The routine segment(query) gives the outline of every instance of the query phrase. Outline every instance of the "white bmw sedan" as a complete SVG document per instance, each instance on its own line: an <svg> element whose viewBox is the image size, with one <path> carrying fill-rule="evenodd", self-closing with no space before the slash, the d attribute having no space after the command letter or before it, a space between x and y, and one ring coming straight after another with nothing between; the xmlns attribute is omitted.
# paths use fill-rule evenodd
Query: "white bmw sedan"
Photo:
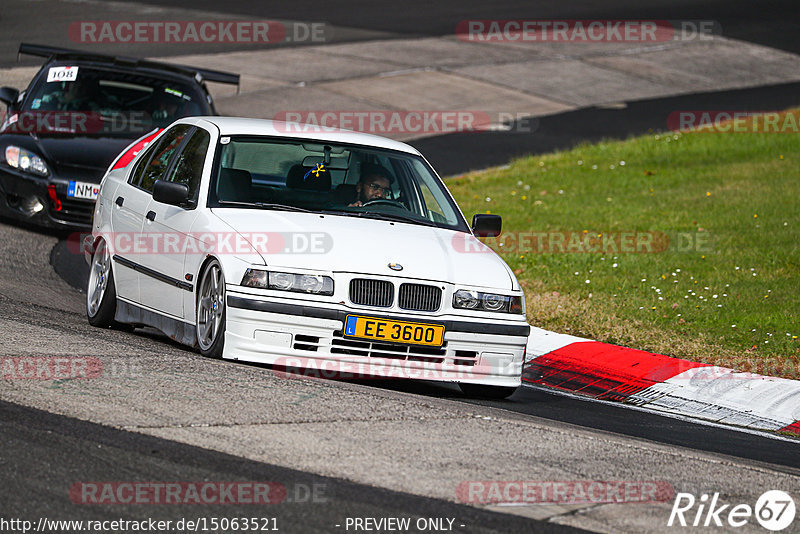
<svg viewBox="0 0 800 534"><path fill-rule="evenodd" d="M207 356L270 364L288 375L425 379L458 383L467 395L504 398L519 386L527 336L524 295L511 269L475 236L499 235L502 220L497 215L475 214L470 227L447 189L421 154L409 145L372 135L264 120L193 116L135 143L112 164L101 183L89 246L91 270L87 291L87 317L92 326L152 326Z"/></svg>

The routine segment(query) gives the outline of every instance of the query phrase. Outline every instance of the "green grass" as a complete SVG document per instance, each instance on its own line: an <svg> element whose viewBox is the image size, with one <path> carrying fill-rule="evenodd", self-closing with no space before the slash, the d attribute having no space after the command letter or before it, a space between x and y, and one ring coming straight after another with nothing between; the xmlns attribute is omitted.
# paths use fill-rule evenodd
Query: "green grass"
<svg viewBox="0 0 800 534"><path fill-rule="evenodd" d="M712 133L697 132L678 134L667 132L622 141L604 142L544 156L520 158L509 165L450 179L447 184L466 214L492 212L503 216L504 235L525 232L574 232L577 236L629 232L658 232L671 236L670 243L658 238L656 245L664 250L652 253L553 253L510 249L499 245L503 239L486 241L511 265L526 290L529 322L535 326L646 350L767 374L800 378L800 138L798 134ZM690 237L700 236L704 246L683 250L675 244L678 233L686 245Z"/></svg>

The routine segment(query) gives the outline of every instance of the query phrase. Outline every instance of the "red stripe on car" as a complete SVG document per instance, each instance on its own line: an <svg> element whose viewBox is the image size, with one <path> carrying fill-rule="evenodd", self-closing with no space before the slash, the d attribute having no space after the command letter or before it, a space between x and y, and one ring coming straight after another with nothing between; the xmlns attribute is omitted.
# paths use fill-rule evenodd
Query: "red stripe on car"
<svg viewBox="0 0 800 534"><path fill-rule="evenodd" d="M130 146L125 152L120 155L112 166L111 170L121 169L127 167L136 156L142 150L156 137L164 130L160 128L141 138Z"/></svg>

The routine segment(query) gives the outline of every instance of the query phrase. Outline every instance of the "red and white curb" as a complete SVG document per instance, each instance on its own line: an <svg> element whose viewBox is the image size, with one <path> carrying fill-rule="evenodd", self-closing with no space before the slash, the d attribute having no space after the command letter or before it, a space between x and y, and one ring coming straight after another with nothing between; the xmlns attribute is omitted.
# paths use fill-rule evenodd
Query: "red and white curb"
<svg viewBox="0 0 800 534"><path fill-rule="evenodd" d="M739 372L730 369L608 344L531 327L523 381L608 401L614 401L668 413L761 431L781 431L800 435L800 381Z"/></svg>

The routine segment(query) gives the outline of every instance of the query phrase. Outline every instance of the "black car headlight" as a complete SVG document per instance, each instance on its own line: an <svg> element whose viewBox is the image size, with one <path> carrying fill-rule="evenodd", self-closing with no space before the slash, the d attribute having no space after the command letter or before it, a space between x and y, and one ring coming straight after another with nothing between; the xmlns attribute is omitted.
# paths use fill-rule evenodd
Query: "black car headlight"
<svg viewBox="0 0 800 534"><path fill-rule="evenodd" d="M460 289L453 294L453 307L457 309L466 309L493 312L524 314L524 300L522 296L512 296L490 293L486 293L472 290Z"/></svg>
<svg viewBox="0 0 800 534"><path fill-rule="evenodd" d="M329 296L333 294L334 283L332 278L324 275L303 274L269 271L248 268L243 277L241 285L247 287L323 295Z"/></svg>
<svg viewBox="0 0 800 534"><path fill-rule="evenodd" d="M5 150L5 159L8 165L21 171L48 177L49 171L43 160L37 155L29 151L13 145L8 145Z"/></svg>

